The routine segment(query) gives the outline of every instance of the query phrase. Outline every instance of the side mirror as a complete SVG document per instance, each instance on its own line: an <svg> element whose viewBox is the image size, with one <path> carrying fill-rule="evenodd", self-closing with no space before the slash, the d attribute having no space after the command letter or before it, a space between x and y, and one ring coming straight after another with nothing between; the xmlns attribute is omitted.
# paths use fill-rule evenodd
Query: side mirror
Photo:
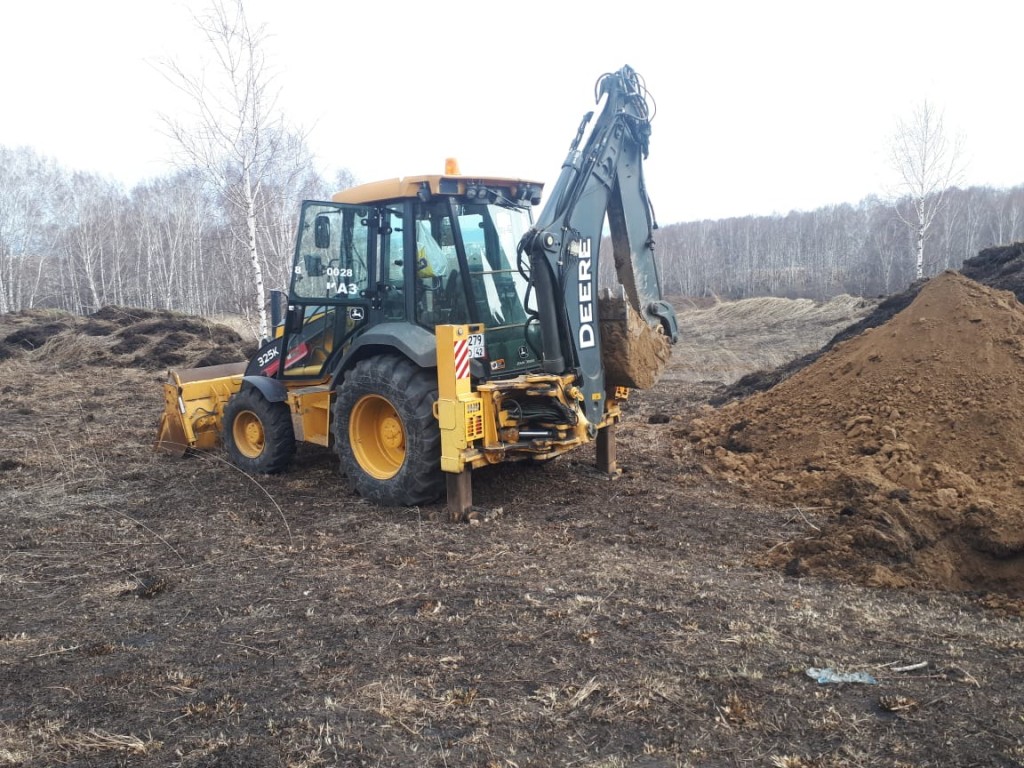
<svg viewBox="0 0 1024 768"><path fill-rule="evenodd" d="M302 330L304 317L304 306L300 305L289 305L287 311L285 318L285 332L288 334L293 334Z"/></svg>
<svg viewBox="0 0 1024 768"><path fill-rule="evenodd" d="M305 270L307 276L312 277L321 277L324 273L324 269L323 262L319 254L307 254L303 255Z"/></svg>
<svg viewBox="0 0 1024 768"><path fill-rule="evenodd" d="M321 214L316 217L314 225L314 235L315 247L319 249L326 249L330 247L331 239L331 229L330 220L328 216Z"/></svg>
<svg viewBox="0 0 1024 768"><path fill-rule="evenodd" d="M287 294L283 291L272 289L270 292L270 302L271 326L276 329L282 322L287 299Z"/></svg>

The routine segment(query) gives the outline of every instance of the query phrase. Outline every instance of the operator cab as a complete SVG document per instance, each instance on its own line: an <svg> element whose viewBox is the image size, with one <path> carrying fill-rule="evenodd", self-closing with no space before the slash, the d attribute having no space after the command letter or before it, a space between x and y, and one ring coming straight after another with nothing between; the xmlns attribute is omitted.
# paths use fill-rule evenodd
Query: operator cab
<svg viewBox="0 0 1024 768"><path fill-rule="evenodd" d="M472 372L479 380L516 375L539 368L539 333L531 315L527 259L519 259L518 243L533 224L532 207L540 201L541 183L499 178L472 178L448 175L414 177L364 185L339 193L330 201L305 201L302 206L289 295L289 311L284 334L284 354L273 357L263 375L291 378L323 378L336 368L357 338L370 327L412 343L441 324L482 323L485 327L486 355Z"/></svg>

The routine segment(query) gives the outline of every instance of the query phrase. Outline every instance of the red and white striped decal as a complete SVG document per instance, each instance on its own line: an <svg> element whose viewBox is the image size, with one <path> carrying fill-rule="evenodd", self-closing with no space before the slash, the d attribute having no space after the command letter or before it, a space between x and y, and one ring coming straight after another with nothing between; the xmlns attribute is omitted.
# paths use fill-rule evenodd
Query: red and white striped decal
<svg viewBox="0 0 1024 768"><path fill-rule="evenodd" d="M470 371L470 349L468 339L464 338L454 340L454 351L455 371L456 379L468 378Z"/></svg>

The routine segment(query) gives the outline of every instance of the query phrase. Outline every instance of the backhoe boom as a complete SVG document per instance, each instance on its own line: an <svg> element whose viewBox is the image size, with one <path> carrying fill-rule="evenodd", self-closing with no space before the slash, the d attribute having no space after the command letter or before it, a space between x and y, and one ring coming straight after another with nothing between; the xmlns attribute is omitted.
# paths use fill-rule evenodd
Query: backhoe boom
<svg viewBox="0 0 1024 768"><path fill-rule="evenodd" d="M599 251L606 218L611 232L616 272L627 302L652 328L661 328L674 342L677 331L674 313L662 297L653 250L656 225L643 176L642 160L647 158L651 128L647 93L639 76L627 66L598 80L596 96L603 105L595 120L590 112L581 123L550 197L533 229L525 236L520 247L529 257L531 277L537 292L536 313L542 339L544 370L553 374L573 369L580 373L586 416L593 424L600 423L606 386L598 295Z"/></svg>

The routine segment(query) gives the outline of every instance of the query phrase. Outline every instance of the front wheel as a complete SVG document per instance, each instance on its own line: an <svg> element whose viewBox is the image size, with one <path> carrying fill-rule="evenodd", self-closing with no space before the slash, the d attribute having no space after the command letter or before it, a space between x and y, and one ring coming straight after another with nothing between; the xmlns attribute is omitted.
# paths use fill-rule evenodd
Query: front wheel
<svg viewBox="0 0 1024 768"><path fill-rule="evenodd" d="M393 355L382 355L360 361L346 376L337 396L334 414L335 444L342 470L359 494L370 501L386 506L412 506L434 501L443 493L445 482L440 466L441 444L439 427L432 410L437 396L436 376L433 370L421 368L404 357Z"/></svg>
<svg viewBox="0 0 1024 768"><path fill-rule="evenodd" d="M247 388L234 394L227 403L223 413L223 440L226 451L232 463L249 473L272 474L284 471L290 463L296 451L296 443L290 413L286 404L282 402L271 403L257 389Z"/></svg>

